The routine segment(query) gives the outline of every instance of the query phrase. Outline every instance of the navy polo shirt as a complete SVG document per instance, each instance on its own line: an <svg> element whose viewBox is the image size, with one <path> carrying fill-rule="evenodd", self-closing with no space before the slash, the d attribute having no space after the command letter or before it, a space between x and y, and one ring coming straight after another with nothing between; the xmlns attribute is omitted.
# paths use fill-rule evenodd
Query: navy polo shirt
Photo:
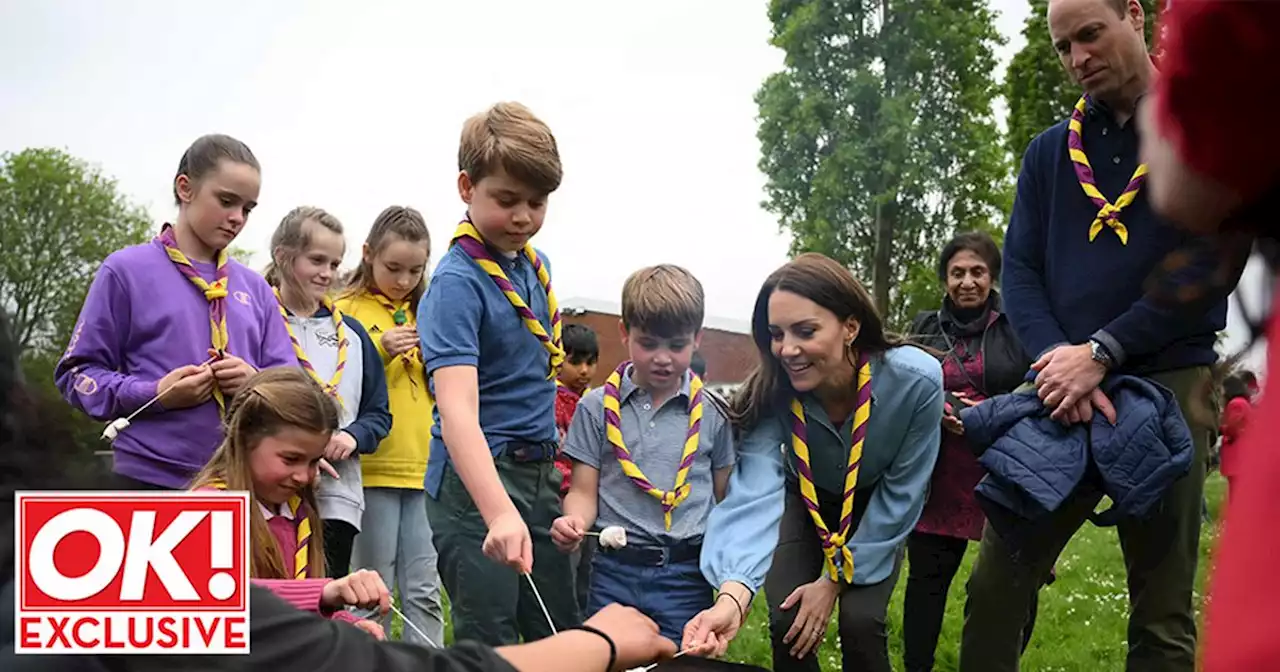
<svg viewBox="0 0 1280 672"><path fill-rule="evenodd" d="M1004 242L1002 293L1007 314L1026 350L1034 357L1061 343L1081 344L1095 337L1119 360L1123 372L1146 374L1216 362L1216 333L1226 327L1227 297L1235 282L1197 302L1175 305L1144 296L1145 282L1170 253L1184 249L1194 261L1169 280L1179 283L1198 283L1219 270L1223 256L1216 238L1189 234L1173 227L1153 212L1144 190L1118 216L1128 230L1128 245L1122 244L1115 231L1106 225L1091 243L1088 231L1099 209L1083 192L1068 153L1066 119L1037 136L1027 148L1018 182L1014 208ZM1122 126L1104 105L1089 103L1081 139L1099 190L1113 204L1128 184L1139 164L1139 131L1133 118ZM1248 250L1238 262L1242 270Z"/></svg>
<svg viewBox="0 0 1280 672"><path fill-rule="evenodd" d="M554 420L555 382L549 379L549 354L539 340L529 331L508 300L487 273L458 245L452 245L438 264L417 313L425 369L428 377L441 367L468 366L477 368L479 403L479 424L495 457L510 442L540 443L557 441L558 435ZM497 253L493 254L520 296L551 334L551 323L548 299L529 260L522 255L512 259ZM438 405L433 410L431 446L425 481L426 493L436 498L449 457L441 435ZM550 273L549 261L539 251L538 256ZM434 395L434 379L428 381Z"/></svg>

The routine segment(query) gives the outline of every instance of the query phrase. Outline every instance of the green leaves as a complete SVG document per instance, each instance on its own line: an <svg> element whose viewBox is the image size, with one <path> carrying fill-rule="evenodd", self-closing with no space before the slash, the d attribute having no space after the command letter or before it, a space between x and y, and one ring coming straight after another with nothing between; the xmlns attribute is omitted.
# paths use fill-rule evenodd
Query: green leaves
<svg viewBox="0 0 1280 672"><path fill-rule="evenodd" d="M0 305L12 316L19 348L47 353L60 351L70 334L94 271L103 258L117 249L146 239L152 224L143 209L130 203L117 190L115 182L84 162L56 149L35 148L0 156L0 250Z"/></svg>
<svg viewBox="0 0 1280 672"><path fill-rule="evenodd" d="M819 251L848 265L872 291L889 323L903 329L917 310L936 306L939 292L933 272L937 251L956 230L1000 227L1011 200L1008 161L999 143L991 103L996 94L994 48L1001 40L984 0L772 0L769 11L774 27L773 44L785 52L785 70L768 77L755 97L760 110L761 170L767 175L765 207L778 216L781 227L792 234L792 252Z"/></svg>

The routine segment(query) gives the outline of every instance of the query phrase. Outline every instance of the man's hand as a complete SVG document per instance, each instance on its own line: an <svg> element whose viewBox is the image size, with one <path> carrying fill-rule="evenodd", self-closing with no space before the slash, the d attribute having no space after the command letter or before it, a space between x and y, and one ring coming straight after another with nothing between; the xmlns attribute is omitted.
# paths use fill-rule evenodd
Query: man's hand
<svg viewBox="0 0 1280 672"><path fill-rule="evenodd" d="M1093 394L1107 373L1106 368L1099 362L1093 359L1091 346L1087 344L1059 347L1045 354L1031 366L1038 373L1035 383L1039 397L1047 408L1052 409L1052 418L1066 424L1073 418L1079 419L1083 408L1081 401L1090 402L1095 399ZM1104 395L1099 393L1110 413L1098 406L1114 423L1114 409ZM1086 420L1092 418L1092 409L1089 409Z"/></svg>

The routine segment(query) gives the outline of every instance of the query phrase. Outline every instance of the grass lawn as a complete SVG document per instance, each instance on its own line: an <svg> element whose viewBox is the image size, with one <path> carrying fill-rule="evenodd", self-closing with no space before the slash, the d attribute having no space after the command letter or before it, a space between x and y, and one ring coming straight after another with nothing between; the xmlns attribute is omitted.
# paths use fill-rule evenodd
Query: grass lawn
<svg viewBox="0 0 1280 672"><path fill-rule="evenodd" d="M1129 605L1124 566L1115 528L1099 528L1087 523L1062 553L1057 566L1058 581L1042 591L1035 633L1023 659L1022 669L1037 672L1085 672L1123 669L1127 649L1126 632ZM952 586L935 665L936 672L956 670L965 586L978 545L972 543L964 563ZM746 625L729 648L728 659L771 668L765 601L758 597ZM889 648L895 671L901 669L901 611L906 572L904 568L889 607ZM1198 611L1217 526L1203 526L1196 598ZM1214 472L1205 484L1210 514L1217 520L1226 490L1225 480ZM820 654L824 670L839 670L839 653L834 622ZM392 627L397 637L402 625L397 620ZM447 625L446 641L452 641L451 628Z"/></svg>

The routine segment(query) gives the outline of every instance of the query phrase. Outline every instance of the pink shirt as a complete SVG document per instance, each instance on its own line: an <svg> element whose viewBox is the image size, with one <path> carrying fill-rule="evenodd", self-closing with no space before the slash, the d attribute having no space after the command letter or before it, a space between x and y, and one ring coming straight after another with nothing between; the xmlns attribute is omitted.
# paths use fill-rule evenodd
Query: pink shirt
<svg viewBox="0 0 1280 672"><path fill-rule="evenodd" d="M353 623L363 619L346 610L331 610L321 605L321 599L325 585L333 579L326 578L308 578L306 579L252 579L254 583L269 590L293 606L301 610L316 613L331 619ZM269 528L276 540L286 567L291 566L294 555L297 549L297 521L288 510L288 506L282 506L280 511L273 512L254 498L266 520ZM200 488L200 490L216 490L213 488Z"/></svg>

